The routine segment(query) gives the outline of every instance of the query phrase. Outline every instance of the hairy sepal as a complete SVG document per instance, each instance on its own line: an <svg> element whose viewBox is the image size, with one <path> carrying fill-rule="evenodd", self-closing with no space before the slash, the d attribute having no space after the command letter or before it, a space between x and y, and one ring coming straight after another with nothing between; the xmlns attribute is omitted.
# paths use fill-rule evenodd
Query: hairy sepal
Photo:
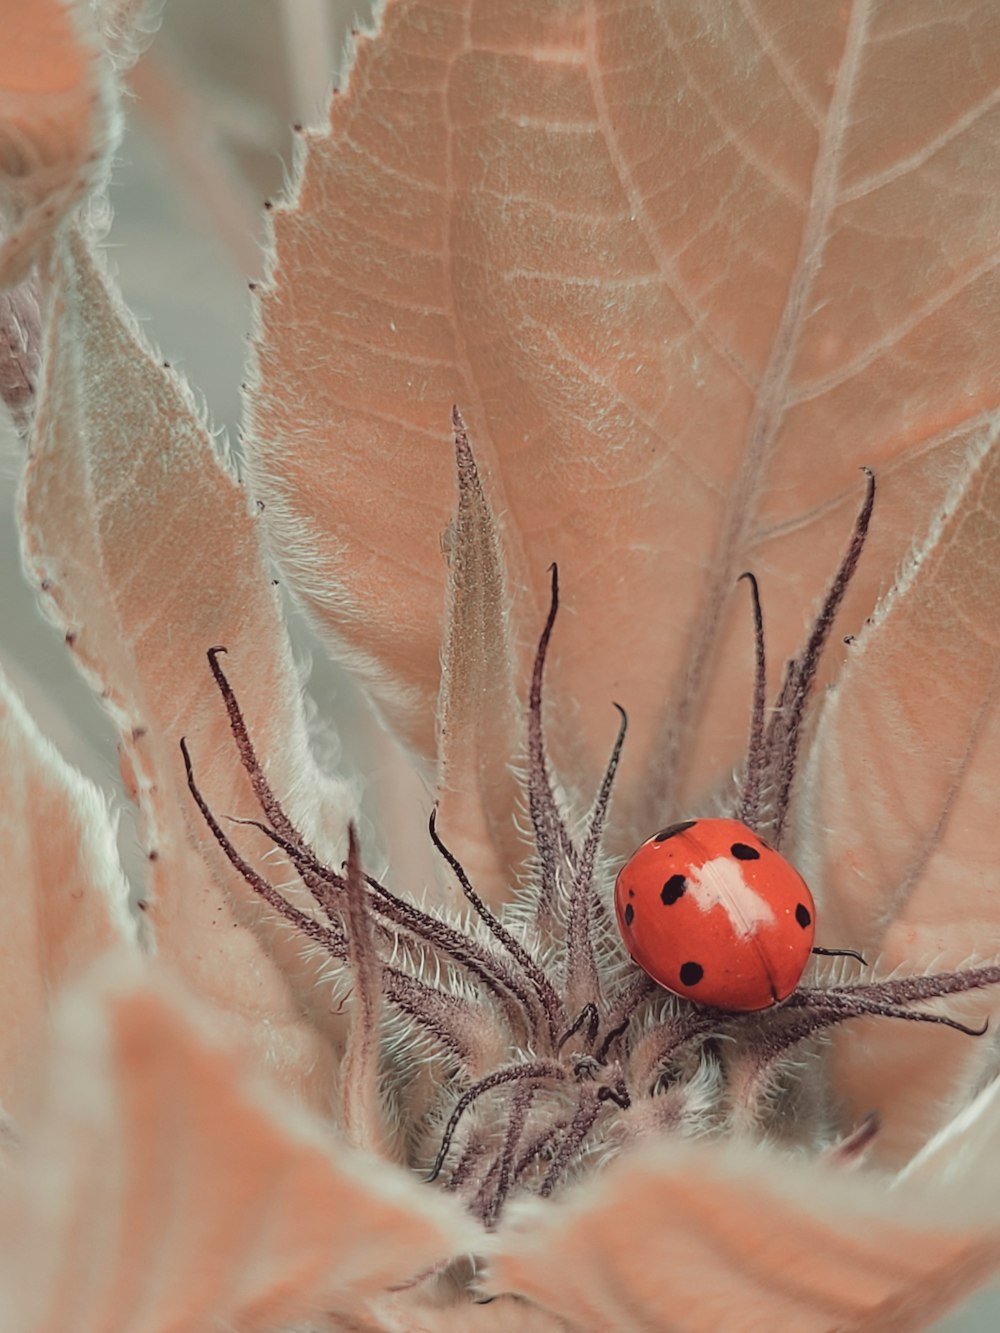
<svg viewBox="0 0 1000 1333"><path fill-rule="evenodd" d="M989 941L998 939L995 900L994 798L1000 777L1000 638L995 629L1000 580L1000 453L995 421L969 453L964 473L873 618L851 645L848 663L823 711L793 821L801 868L821 897L821 943L853 946L880 959L881 970L942 971L990 960ZM960 1106L970 1087L996 1067L987 1044L949 1042L947 1035L923 1029L904 1032L868 1023L863 1041L852 1034L837 1042L836 1074L855 1116L877 1103L885 1121L876 1149L899 1165ZM1000 1017L997 994L985 993L975 1011L983 1017Z"/></svg>
<svg viewBox="0 0 1000 1333"><path fill-rule="evenodd" d="M186 788L178 741L186 733L201 780L221 818L254 813L254 796L232 753L228 719L212 680L205 650L223 643L244 700L248 720L271 775L304 824L333 853L353 804L346 788L321 774L309 754L297 678L253 514L241 487L219 454L184 382L157 357L125 312L113 284L81 234L73 229L60 242L50 264L45 373L20 503L24 558L43 604L118 727L125 790L139 803L149 873L142 904L158 950L171 958L197 990L213 999L238 1030L311 1099L330 1097L336 1018L331 1016L323 961L305 956L300 938L266 916L207 840Z"/></svg>

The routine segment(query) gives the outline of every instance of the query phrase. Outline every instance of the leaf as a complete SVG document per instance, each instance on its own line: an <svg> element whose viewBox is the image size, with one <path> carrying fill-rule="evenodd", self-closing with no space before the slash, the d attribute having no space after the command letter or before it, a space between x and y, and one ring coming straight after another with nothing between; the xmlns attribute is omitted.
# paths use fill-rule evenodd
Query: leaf
<svg viewBox="0 0 1000 1333"><path fill-rule="evenodd" d="M29 1333L72 1328L75 1333L163 1333L226 1327L254 1333L324 1308L345 1311L456 1252L465 1234L465 1220L452 1202L419 1187L405 1172L348 1152L311 1117L288 1106L254 1071L253 1060L220 1044L205 1016L181 1003L172 986L139 970L105 963L102 977L63 1005L39 1117L17 1173L9 1182L0 1213L0 1303L8 1327Z"/></svg>
<svg viewBox="0 0 1000 1333"><path fill-rule="evenodd" d="M159 28L164 0L94 0L94 15L105 49L118 70L127 70L148 47Z"/></svg>
<svg viewBox="0 0 1000 1333"><path fill-rule="evenodd" d="M66 215L101 176L119 135L111 74L100 59L100 47L91 27L89 6L78 0L30 0L1 0L0 29L4 35L0 55L0 289L19 282Z"/></svg>
<svg viewBox="0 0 1000 1333"><path fill-rule="evenodd" d="M353 804L345 788L321 774L310 756L296 674L260 543L242 488L221 461L180 377L164 368L135 330L81 237L72 233L54 260L45 376L23 496L22 528L26 560L46 605L118 725L126 783L140 804L150 877L146 906L159 951L171 959L194 988L231 1016L231 1033L252 1044L299 1094L325 1106L331 1097L337 1021L330 1013L329 980L320 982L321 959L304 959L300 937L266 911L220 854L187 792L178 742L186 734L200 787L219 818L260 815L205 656L214 644L227 646L226 667L271 784L319 847L333 853ZM248 832L240 842L257 862L269 844ZM268 862L264 874L283 873Z"/></svg>
<svg viewBox="0 0 1000 1333"><path fill-rule="evenodd" d="M115 942L134 942L136 930L128 912L128 887L118 863L115 822L98 790L66 763L39 731L0 671L0 845L3 849L0 948L3 1024L0 1033L0 1103L18 1123L25 1110L33 1072L34 1057L46 1034L51 996Z"/></svg>
<svg viewBox="0 0 1000 1333"><path fill-rule="evenodd" d="M922 1184L944 1181L954 1192L965 1191L972 1197L982 1194L983 1163L996 1161L1000 1144L1000 1080L995 1079L966 1106L961 1109L907 1164L898 1178L910 1184Z"/></svg>
<svg viewBox="0 0 1000 1333"><path fill-rule="evenodd" d="M861 495L860 463L876 468L882 486L873 540L843 617L854 628L959 468L967 444L997 401L1000 22L991 7L920 23L904 5L735 7L723 0L506 4L388 0L377 40L361 39L346 92L332 100L329 129L303 137L289 203L275 209L272 280L261 296L249 444L252 467L285 568L338 655L356 668L415 747L431 754L445 572L436 550L453 504L446 422L457 401L494 483L504 525L517 639L526 655L543 621L545 570L558 559L566 599L554 646L551 734L559 766L587 789L601 772L611 700L621 701L633 722L621 775L623 841L697 807L742 752L750 711L752 622L736 577L749 565L761 576L773 677L801 639L803 622L836 564Z"/></svg>
<svg viewBox="0 0 1000 1333"><path fill-rule="evenodd" d="M822 716L796 821L805 856L801 867L822 895L823 944L856 948L881 970L942 971L997 958L996 793L1000 784L1000 635L996 608L1000 601L1000 454L996 423L970 454L966 475L908 562L897 584L853 646L847 666ZM904 1031L876 1021L837 1038L839 1084L852 1115L878 1109L884 1122L875 1146L885 1160L901 1164L964 1102L975 1082L996 1060L987 1041L949 1040L943 1031ZM1000 997L994 989L976 996L965 1007L973 1022L1000 1015Z"/></svg>
<svg viewBox="0 0 1000 1333"><path fill-rule="evenodd" d="M881 1182L841 1174L807 1161L731 1145L662 1142L614 1163L595 1181L556 1204L517 1206L499 1232L485 1287L519 1293L556 1312L578 1329L634 1333L668 1325L684 1333L704 1333L730 1326L737 1311L740 1329L794 1328L797 1333L831 1333L831 1329L896 1331L922 1328L986 1279L1000 1261L996 1209L990 1205L987 1221L964 1212L956 1195L900 1187L897 1197L887 1199Z"/></svg>
<svg viewBox="0 0 1000 1333"><path fill-rule="evenodd" d="M473 1304L466 1300L445 1305L419 1290L380 1300L374 1306L376 1317L371 1327L386 1333L475 1333L577 1333L566 1321L514 1296L503 1296Z"/></svg>
<svg viewBox="0 0 1000 1333"><path fill-rule="evenodd" d="M523 733L515 704L513 685L513 648L509 635L509 597L497 525L461 418L456 416L455 439L459 503L449 537L449 584L439 706L437 789L440 803L439 819L447 842L484 897L500 904L510 891L510 868L525 857L525 846L516 842L516 830L495 822L497 812L511 810L517 797L509 758L523 749Z"/></svg>

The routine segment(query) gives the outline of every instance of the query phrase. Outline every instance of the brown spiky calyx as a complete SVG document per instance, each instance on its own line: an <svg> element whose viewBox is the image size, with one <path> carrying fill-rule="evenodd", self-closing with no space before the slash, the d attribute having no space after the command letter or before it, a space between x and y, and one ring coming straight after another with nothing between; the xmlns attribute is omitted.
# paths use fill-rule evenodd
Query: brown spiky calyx
<svg viewBox="0 0 1000 1333"><path fill-rule="evenodd" d="M627 960L607 910L608 880L599 853L627 723L623 709L609 760L582 837L575 839L555 798L546 755L542 705L545 664L559 605L558 574L552 566L550 608L534 659L528 707L527 804L537 851L538 877L499 913L485 903L430 818L430 839L462 889L465 917L436 915L360 870L354 834L347 869L326 866L294 825L267 780L216 648L207 653L238 752L264 818L247 823L283 852L313 902L309 912L268 883L238 850L199 790L187 745L181 742L189 789L216 843L256 895L353 978L354 1048L376 1053L381 1062L378 1085L401 1119L415 1063L434 1062L436 1095L397 1139L396 1156L461 1197L486 1226L494 1226L509 1198L522 1192L550 1196L585 1163L650 1133L718 1133L749 1127L823 1146L831 1134L822 1108L803 1118L790 1056L803 1042L853 1018L870 1016L947 1026L973 1036L978 1030L921 1007L934 999L1000 983L1000 965L937 975L797 989L787 1001L761 1013L737 1014L701 1007L667 994ZM756 583L752 580L758 639L758 682L741 816L779 839L787 816L805 709L823 645L863 547L874 496L874 480L869 473L865 502L850 546L802 654L791 661L770 719L764 710L762 617Z"/></svg>

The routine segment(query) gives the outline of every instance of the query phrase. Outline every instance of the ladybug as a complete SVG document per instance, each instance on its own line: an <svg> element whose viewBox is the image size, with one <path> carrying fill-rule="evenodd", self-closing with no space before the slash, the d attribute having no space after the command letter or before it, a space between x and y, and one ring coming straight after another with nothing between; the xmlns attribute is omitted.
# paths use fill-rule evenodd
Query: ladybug
<svg viewBox="0 0 1000 1333"><path fill-rule="evenodd" d="M671 992L702 1005L733 1011L761 1011L786 999L795 990L813 950L815 907L809 888L792 865L746 825L736 819L708 818L673 824L646 840L622 867L615 884L615 907L621 935L632 958L652 979Z"/></svg>

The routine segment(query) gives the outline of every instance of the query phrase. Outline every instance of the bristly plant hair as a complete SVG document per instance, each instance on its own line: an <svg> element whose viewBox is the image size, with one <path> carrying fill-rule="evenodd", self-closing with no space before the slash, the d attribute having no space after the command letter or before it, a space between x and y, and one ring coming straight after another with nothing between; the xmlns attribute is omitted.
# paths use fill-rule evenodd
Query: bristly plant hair
<svg viewBox="0 0 1000 1333"><path fill-rule="evenodd" d="M559 609L558 570L551 566L550 606L534 654L527 709L527 801L539 868L531 916L489 909L430 817L429 838L459 884L470 917L436 914L362 870L354 830L348 872L325 865L296 827L265 775L238 700L220 663L224 647L208 649L208 664L228 716L236 752L263 817L237 820L284 853L313 903L306 912L270 883L228 835L199 787L189 744L180 741L187 786L214 843L261 902L352 977L352 1002L369 1013L354 1038L371 1087L377 1083L374 1014L387 1011L378 1028L393 1050L435 1051L439 1096L411 1137L414 1169L459 1195L486 1226L495 1227L509 1198L524 1192L549 1196L600 1148L605 1157L648 1125L670 1125L681 1133L701 1132L708 1117L716 1126L773 1116L774 1072L803 1041L853 1018L872 1016L943 1026L974 1037L984 1031L919 1007L934 999L1000 983L1000 966L847 985L802 985L785 1001L764 1012L739 1014L703 1007L666 994L641 970L625 965L618 939L607 928L607 890L598 856L626 731L624 708L604 777L581 834L575 838L554 797L542 719L544 668ZM766 669L760 589L750 573L756 655L751 731L740 813L751 826L762 823L779 839L787 814L804 713L822 651L863 549L874 502L874 476L867 470L866 496L850 543L802 652L790 661L769 721L766 715Z"/></svg>

